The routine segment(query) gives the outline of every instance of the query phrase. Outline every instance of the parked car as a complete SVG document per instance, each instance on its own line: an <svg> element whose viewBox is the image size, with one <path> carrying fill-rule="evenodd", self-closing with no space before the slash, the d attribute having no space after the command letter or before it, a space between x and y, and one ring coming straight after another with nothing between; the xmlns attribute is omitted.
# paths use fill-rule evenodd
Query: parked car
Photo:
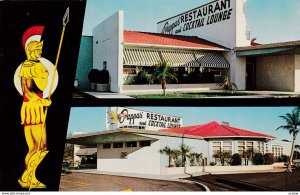
<svg viewBox="0 0 300 195"><path fill-rule="evenodd" d="M300 167L300 159L297 159L293 160L293 163L295 167Z"/></svg>

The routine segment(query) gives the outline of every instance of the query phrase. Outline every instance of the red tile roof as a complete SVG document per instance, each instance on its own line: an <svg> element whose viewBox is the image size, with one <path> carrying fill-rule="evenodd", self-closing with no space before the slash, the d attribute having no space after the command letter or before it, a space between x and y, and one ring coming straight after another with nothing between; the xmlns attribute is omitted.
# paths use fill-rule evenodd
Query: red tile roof
<svg viewBox="0 0 300 195"><path fill-rule="evenodd" d="M175 47L173 46L179 47L183 47L199 49L216 50L226 50L226 48L217 44L208 41L194 36L192 36L170 35L157 33L144 32L130 31L126 31L125 29L124 34L124 43L127 44L149 45L157 45Z"/></svg>
<svg viewBox="0 0 300 195"><path fill-rule="evenodd" d="M271 138L275 138L275 137L268 135L255 132L241 129L232 127L225 125L221 125L215 121L202 125L192 126L177 128L159 130L162 132L165 132L182 134L189 135L200 136L204 138L221 137L242 137Z"/></svg>

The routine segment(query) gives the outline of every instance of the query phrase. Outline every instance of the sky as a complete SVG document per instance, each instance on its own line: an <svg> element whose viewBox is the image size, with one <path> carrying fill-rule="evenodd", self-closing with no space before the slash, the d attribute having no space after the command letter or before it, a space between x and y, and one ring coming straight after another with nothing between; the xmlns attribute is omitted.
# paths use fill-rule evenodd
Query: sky
<svg viewBox="0 0 300 195"><path fill-rule="evenodd" d="M82 35L92 35L92 29L104 20L119 10L123 10L125 17L125 29L130 30L150 32L156 32L156 23L162 20L192 9L206 3L212 0L87 0L86 10ZM246 9L246 18L248 26L251 30L251 38L257 38L258 43L270 43L300 40L300 0L247 0Z"/></svg>
<svg viewBox="0 0 300 195"><path fill-rule="evenodd" d="M291 136L284 130L275 130L280 126L285 124L285 121L279 117L292 111L294 107L130 107L133 108L169 115L183 117L183 126L187 126L198 125L216 121L220 123L225 122L229 122L230 126L243 129L262 133L275 136L280 140L284 139L291 140ZM88 107L86 108L72 108L69 122L68 133L81 132L87 133L105 130L105 125L106 107L98 107L92 108ZM299 144L300 136L298 136L296 144Z"/></svg>

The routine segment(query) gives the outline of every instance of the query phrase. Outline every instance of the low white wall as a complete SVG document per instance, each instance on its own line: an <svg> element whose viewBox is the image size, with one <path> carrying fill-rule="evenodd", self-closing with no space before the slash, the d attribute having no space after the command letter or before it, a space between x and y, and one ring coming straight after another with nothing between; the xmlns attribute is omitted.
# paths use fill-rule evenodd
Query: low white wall
<svg viewBox="0 0 300 195"><path fill-rule="evenodd" d="M217 83L212 83L210 84L167 84L167 88L166 91L169 92L189 92L193 91L194 92L198 92L212 90L218 90L222 89L218 86L217 87ZM123 85L122 90L123 88L123 93L128 94L133 94L137 93L139 94L143 94L143 90L147 90L145 92L145 94L157 94L162 93L162 86L160 85Z"/></svg>
<svg viewBox="0 0 300 195"><path fill-rule="evenodd" d="M273 165L260 165L256 166L207 166L204 168L205 172L212 172L210 173L219 172L228 172L245 171L250 171L267 170L271 170L273 169Z"/></svg>
<svg viewBox="0 0 300 195"><path fill-rule="evenodd" d="M204 167L200 167L196 166L194 167L185 167L187 168L181 167L164 168L163 167L161 171L161 175L181 175L179 174L189 173L193 174L198 173L202 173L204 169Z"/></svg>
<svg viewBox="0 0 300 195"><path fill-rule="evenodd" d="M161 175L177 175L186 173L188 174L192 174L204 172L214 173L219 172L235 172L240 171L238 172L249 171L269 170L271 170L273 169L273 165L261 165L257 166L215 166L195 167L185 167L187 168L182 167L162 168L161 173Z"/></svg>
<svg viewBox="0 0 300 195"><path fill-rule="evenodd" d="M280 163L275 163L273 164L273 168L282 168L286 167L284 162L278 162Z"/></svg>
<svg viewBox="0 0 300 195"><path fill-rule="evenodd" d="M157 141L151 144L151 146L147 147L140 148L140 149L129 154L128 155L126 159L117 158L101 159L98 156L97 163L97 170L99 171L110 172L133 173L140 174L150 174L159 175L160 173L160 155L159 151L160 147L160 143L161 142ZM101 149L100 152L101 154Z"/></svg>

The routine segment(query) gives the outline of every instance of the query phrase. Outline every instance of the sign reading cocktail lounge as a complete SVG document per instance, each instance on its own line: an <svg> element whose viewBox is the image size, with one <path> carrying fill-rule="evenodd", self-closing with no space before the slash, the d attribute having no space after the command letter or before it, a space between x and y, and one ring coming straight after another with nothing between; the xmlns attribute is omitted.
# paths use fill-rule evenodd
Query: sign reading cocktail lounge
<svg viewBox="0 0 300 195"><path fill-rule="evenodd" d="M129 108L119 107L112 107L110 112L109 115L113 115L116 116L115 119L119 127L129 126L132 127L137 126L141 126L145 127L146 130L151 130L169 128L174 128L181 127L182 125L182 117L164 115L162 114L139 110Z"/></svg>
<svg viewBox="0 0 300 195"><path fill-rule="evenodd" d="M178 34L182 32L191 30L196 28L200 28L204 26L211 25L215 23L219 23L219 22L231 19L233 11L233 7L230 0L219 0L194 9L174 17L164 21L158 23L159 29L158 27L158 32L165 34Z"/></svg>

